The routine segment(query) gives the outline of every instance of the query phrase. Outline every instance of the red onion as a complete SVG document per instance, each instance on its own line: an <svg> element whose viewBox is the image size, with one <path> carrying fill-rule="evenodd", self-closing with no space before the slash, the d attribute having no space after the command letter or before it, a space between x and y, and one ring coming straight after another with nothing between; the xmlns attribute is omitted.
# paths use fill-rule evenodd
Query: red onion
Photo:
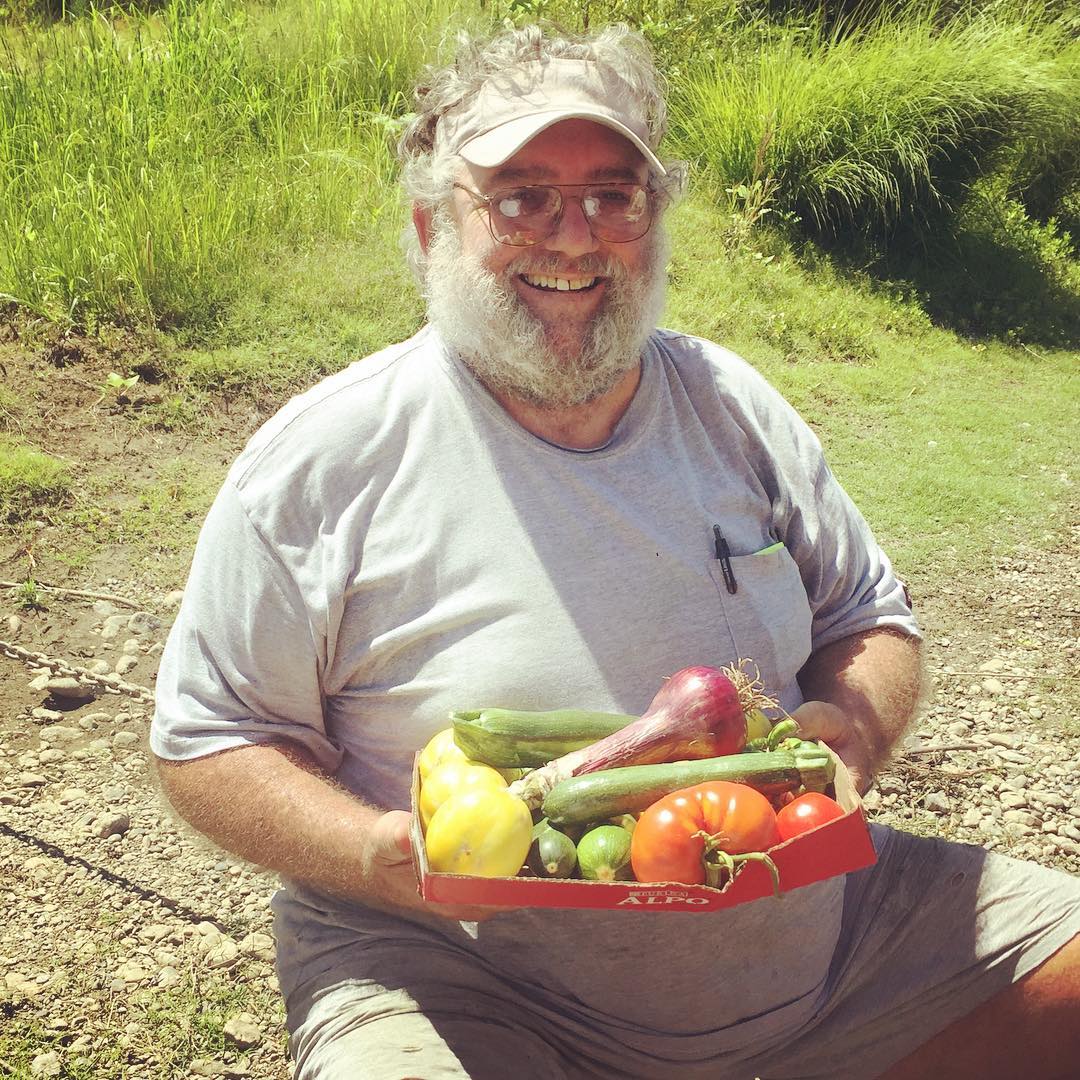
<svg viewBox="0 0 1080 1080"><path fill-rule="evenodd" d="M618 731L584 748L567 754L528 774L511 786L511 790L535 808L556 783L569 777L616 767L725 756L743 751L746 741L746 720L736 680L746 678L736 671L728 673L705 665L682 669L666 681L643 715Z"/></svg>

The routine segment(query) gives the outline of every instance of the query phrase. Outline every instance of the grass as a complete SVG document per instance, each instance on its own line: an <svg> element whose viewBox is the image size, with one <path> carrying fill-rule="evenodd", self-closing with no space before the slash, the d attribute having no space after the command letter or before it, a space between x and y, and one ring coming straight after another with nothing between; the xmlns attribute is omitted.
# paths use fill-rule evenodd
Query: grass
<svg viewBox="0 0 1080 1080"><path fill-rule="evenodd" d="M87 461L86 475L75 481L60 462L24 447L0 445L0 536L21 556L33 551L34 557L54 561L79 578L92 574L99 559L105 558L110 575L124 572L145 581L171 586L181 584L204 516L226 473L226 465L218 459L206 461L188 453L147 470L133 470L127 462ZM32 580L28 579L14 599L25 607L36 603L38 596ZM200 417L200 428L208 430L206 414ZM35 522L44 518L45 530ZM47 580L52 571L43 570Z"/></svg>
<svg viewBox="0 0 1080 1080"><path fill-rule="evenodd" d="M123 415L138 430L211 435L223 413L263 415L304 385L413 332L424 313L396 248L403 221L390 146L409 107L408 88L447 27L469 19L525 19L538 12L578 23L622 16L639 24L667 62L674 124L670 149L697 165L696 192L677 212L668 324L718 340L758 365L817 428L843 481L907 572L949 560L972 563L1051 530L1070 503L1066 425L1075 422L1075 350L1080 341L1080 264L1063 223L1080 197L1075 119L1080 101L1080 45L1038 6L977 5L964 16L915 2L859 26L765 21L744 5L658 0L561 0L454 5L448 0L378 0L254 6L235 0L170 0L151 14L89 15L43 29L4 32L0 76L0 289L48 317L106 331L111 322L151 324L167 332L151 366L130 365L161 388L149 406ZM144 562L188 544L222 470L192 471L148 481L91 476L75 494L64 558L85 566L89 549L124 543ZM8 520L68 498L72 478L42 473L40 456L8 439ZM0 393L0 425L24 433L28 405Z"/></svg>
<svg viewBox="0 0 1080 1080"><path fill-rule="evenodd" d="M972 183L994 172L1011 178L1016 198L1033 191L1045 226L1080 198L1080 182L1068 163L1079 159L1080 47L1066 20L1048 18L1040 6L979 5L973 14L944 17L933 3L914 3L856 26L808 19L774 25L738 6L639 0L456 4L448 0L351 0L254 6L235 0L170 0L154 13L108 18L96 13L55 26L4 33L0 77L0 291L53 318L137 320L216 340L276 265L323 250L365 248L397 212L392 143L408 110L414 76L456 24L548 14L574 24L622 17L642 27L666 61L671 84L672 152L691 158L721 204L754 199L798 233L848 247L949 220Z"/></svg>
<svg viewBox="0 0 1080 1080"><path fill-rule="evenodd" d="M227 468L219 463L203 464L189 455L164 463L147 477L135 477L125 468L123 476L107 468L96 473L76 493L75 504L65 516L64 540L53 543L53 554L73 570L82 572L98 553L122 551L131 571L143 579L172 585L181 582L202 522Z"/></svg>
<svg viewBox="0 0 1080 1080"><path fill-rule="evenodd" d="M750 360L786 395L821 436L835 472L888 547L901 571L912 577L937 566L945 573L958 563L974 569L1023 542L1045 542L1047 533L1057 533L1073 499L1070 474L1075 458L1066 433L1075 429L1078 382L1075 351L1059 350L1037 354L1001 343L973 342L934 327L916 301L867 278L853 279L819 258L807 264L779 243L715 255L723 246L730 222L704 204L692 201L679 209L675 223L674 287L666 323L724 343Z"/></svg>
<svg viewBox="0 0 1080 1080"><path fill-rule="evenodd" d="M111 22L97 16L20 36L5 34L6 54L0 64L0 291L53 318L150 320L158 325L213 328L253 266L302 244L356 238L377 225L393 195L392 141L405 94L426 51L422 28L442 26L455 12L451 0L354 0L250 9L228 0L175 0L158 13Z"/></svg>
<svg viewBox="0 0 1080 1080"><path fill-rule="evenodd" d="M849 245L861 239L884 240L893 230L940 222L944 211L1008 149L1072 140L1080 88L1077 52L1065 24L999 8L939 25L932 4L881 17L857 33L828 32L814 21L775 28L762 46L747 50L738 39L728 48L719 48L685 71L673 96L673 149L693 162L719 192L768 177L774 185L775 207L789 215L807 235Z"/></svg>
<svg viewBox="0 0 1080 1080"><path fill-rule="evenodd" d="M13 523L39 511L52 509L65 502L71 493L72 479L68 467L56 458L7 439L0 439L0 523Z"/></svg>
<svg viewBox="0 0 1080 1080"><path fill-rule="evenodd" d="M148 556L174 555L192 549L197 530L212 498L224 477L221 467L204 468L182 459L170 462L155 476L152 482L141 488L136 499L116 513L114 526L118 543L144 548Z"/></svg>
<svg viewBox="0 0 1080 1080"><path fill-rule="evenodd" d="M179 350L171 365L171 377L188 392L278 398L414 332L424 318L422 304L396 247L405 215L397 206L365 237L293 250L253 268L244 289L224 320L213 345Z"/></svg>

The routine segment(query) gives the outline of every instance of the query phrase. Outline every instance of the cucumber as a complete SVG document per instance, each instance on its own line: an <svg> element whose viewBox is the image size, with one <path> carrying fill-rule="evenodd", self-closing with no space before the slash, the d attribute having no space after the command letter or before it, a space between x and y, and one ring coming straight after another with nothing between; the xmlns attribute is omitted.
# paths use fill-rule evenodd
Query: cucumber
<svg viewBox="0 0 1080 1080"><path fill-rule="evenodd" d="M590 829L577 844L577 859L582 877L589 880L603 881L632 880L633 874L630 861L632 837L630 832L620 826L609 824Z"/></svg>
<svg viewBox="0 0 1080 1080"><path fill-rule="evenodd" d="M637 720L634 716L569 709L540 712L489 708L480 710L450 712L455 743L469 759L500 768L535 768L606 737Z"/></svg>
<svg viewBox="0 0 1080 1080"><path fill-rule="evenodd" d="M795 749L737 754L723 757L670 763L621 767L569 778L556 784L543 800L542 814L554 825L559 827L612 818L625 813L636 814L672 791L707 781L722 780L746 784L770 795L798 789L821 791L831 782L834 770L833 761L825 749L813 742L803 742Z"/></svg>

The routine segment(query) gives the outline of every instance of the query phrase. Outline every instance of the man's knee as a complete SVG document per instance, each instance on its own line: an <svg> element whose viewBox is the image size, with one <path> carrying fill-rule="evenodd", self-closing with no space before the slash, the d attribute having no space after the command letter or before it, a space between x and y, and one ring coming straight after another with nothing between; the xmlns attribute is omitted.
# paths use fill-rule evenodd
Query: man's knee
<svg viewBox="0 0 1080 1080"><path fill-rule="evenodd" d="M1080 1008L1080 935L1075 936L1040 966L938 1034L934 1038L889 1070L881 1080L914 1080L947 1073L958 1078L1031 1074L1051 1080L1076 1076L1076 1064L1080 1057L1080 1028L1074 1022Z"/></svg>
<svg viewBox="0 0 1080 1080"><path fill-rule="evenodd" d="M419 1003L409 992L353 982L318 991L293 1029L289 1046L296 1063L296 1080L505 1080L509 1062L516 1080L561 1080L566 1074L555 1051L538 1033L517 1025L494 1008L487 1010L482 1003L463 1000Z"/></svg>
<svg viewBox="0 0 1080 1080"><path fill-rule="evenodd" d="M290 1008L290 1050L296 1064L295 1080L400 1080L413 1075L433 1080L457 1080L469 1076L406 991L348 982L317 991L303 1006Z"/></svg>

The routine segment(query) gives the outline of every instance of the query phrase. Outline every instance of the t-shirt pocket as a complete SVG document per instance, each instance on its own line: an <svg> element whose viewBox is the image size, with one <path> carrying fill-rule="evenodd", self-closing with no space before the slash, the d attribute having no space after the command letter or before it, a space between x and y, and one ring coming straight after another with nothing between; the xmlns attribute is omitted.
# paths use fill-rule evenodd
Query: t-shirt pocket
<svg viewBox="0 0 1080 1080"><path fill-rule="evenodd" d="M774 545L757 553L730 557L730 568L736 590L731 593L719 559L710 560L709 570L719 597L733 660L751 660L759 669L767 693L782 697L785 708L795 708L801 699L794 678L810 655L812 614L797 564L782 545Z"/></svg>

